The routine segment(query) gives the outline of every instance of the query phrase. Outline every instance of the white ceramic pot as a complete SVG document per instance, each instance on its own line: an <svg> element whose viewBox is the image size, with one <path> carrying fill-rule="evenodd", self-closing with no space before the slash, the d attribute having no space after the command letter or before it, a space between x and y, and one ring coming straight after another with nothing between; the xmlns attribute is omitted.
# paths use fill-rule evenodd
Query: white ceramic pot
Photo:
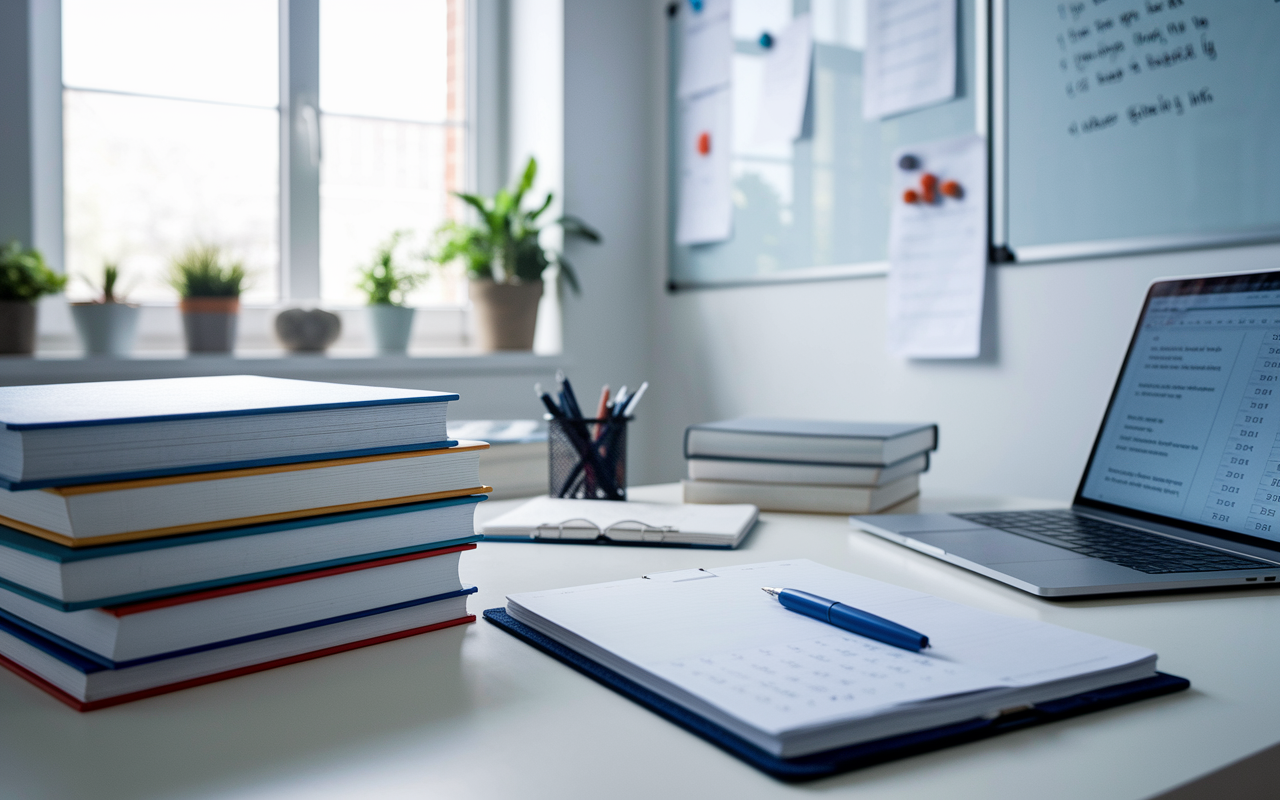
<svg viewBox="0 0 1280 800"><path fill-rule="evenodd" d="M378 354L383 355L405 355L407 351L415 308L386 304L367 306L371 326Z"/></svg>
<svg viewBox="0 0 1280 800"><path fill-rule="evenodd" d="M112 302L108 303L71 303L71 310L73 319L82 343L85 355L103 355L117 357L127 357L131 353L141 310L139 306Z"/></svg>

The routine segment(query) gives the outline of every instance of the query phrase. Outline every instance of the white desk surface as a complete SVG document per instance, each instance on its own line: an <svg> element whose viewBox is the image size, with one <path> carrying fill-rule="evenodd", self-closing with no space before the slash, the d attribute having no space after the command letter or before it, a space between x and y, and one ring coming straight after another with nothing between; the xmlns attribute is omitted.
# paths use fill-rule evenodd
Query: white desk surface
<svg viewBox="0 0 1280 800"><path fill-rule="evenodd" d="M470 606L473 613L503 604L507 593L630 578L647 572L803 557L1005 614L1036 618L1145 646L1159 652L1161 669L1191 679L1190 691L797 786L782 785L483 621L91 713L77 714L15 676L0 669L0 796L25 798L328 797L571 798L748 798L823 795L887 798L1144 798L1280 741L1280 635L1280 591L1266 590L1052 603L850 529L845 516L766 514L739 551L506 543L487 543L462 557L463 579L480 587ZM973 510L1047 505L998 498L923 498L921 510ZM675 501L679 489L666 486L632 490L636 500ZM518 500L480 506L487 517Z"/></svg>

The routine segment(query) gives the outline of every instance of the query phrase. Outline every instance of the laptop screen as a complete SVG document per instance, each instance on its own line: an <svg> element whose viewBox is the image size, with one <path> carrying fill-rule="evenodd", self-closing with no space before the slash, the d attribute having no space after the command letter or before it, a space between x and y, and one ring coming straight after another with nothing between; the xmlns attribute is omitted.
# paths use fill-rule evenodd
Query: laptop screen
<svg viewBox="0 0 1280 800"><path fill-rule="evenodd" d="M1152 286L1077 495L1083 505L1113 506L1275 543L1280 541L1280 272L1161 282Z"/></svg>

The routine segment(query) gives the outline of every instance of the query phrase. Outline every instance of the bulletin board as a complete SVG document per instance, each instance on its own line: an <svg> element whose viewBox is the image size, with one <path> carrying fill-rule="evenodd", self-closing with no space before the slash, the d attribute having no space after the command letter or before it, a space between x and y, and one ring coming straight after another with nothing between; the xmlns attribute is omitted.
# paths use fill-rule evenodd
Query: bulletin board
<svg viewBox="0 0 1280 800"><path fill-rule="evenodd" d="M951 101L877 120L862 119L862 43L866 34L850 28L849 19L864 13L864 4L855 0L779 0L792 16L807 12L814 14L815 37L812 74L801 137L788 146L757 148L749 143L766 51L751 23L772 0L734 0L734 47L731 97L733 122L733 233L727 241L686 246L675 244L678 178L676 158L668 158L669 290L821 279L880 273L887 268L889 216L893 200L891 155L898 147L985 130L987 71L985 55L986 18L980 18L976 0L957 0L957 92ZM680 70L679 14L689 12L687 2L673 3L669 18L668 153L674 153L679 125L676 83Z"/></svg>

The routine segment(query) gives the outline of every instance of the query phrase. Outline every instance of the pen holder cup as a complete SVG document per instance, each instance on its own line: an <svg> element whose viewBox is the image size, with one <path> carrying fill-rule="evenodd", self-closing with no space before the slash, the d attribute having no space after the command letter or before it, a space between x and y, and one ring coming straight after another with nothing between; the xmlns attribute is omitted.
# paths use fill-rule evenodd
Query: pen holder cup
<svg viewBox="0 0 1280 800"><path fill-rule="evenodd" d="M628 418L569 420L552 418L548 420L549 478L549 495L553 497L626 501L626 447Z"/></svg>

